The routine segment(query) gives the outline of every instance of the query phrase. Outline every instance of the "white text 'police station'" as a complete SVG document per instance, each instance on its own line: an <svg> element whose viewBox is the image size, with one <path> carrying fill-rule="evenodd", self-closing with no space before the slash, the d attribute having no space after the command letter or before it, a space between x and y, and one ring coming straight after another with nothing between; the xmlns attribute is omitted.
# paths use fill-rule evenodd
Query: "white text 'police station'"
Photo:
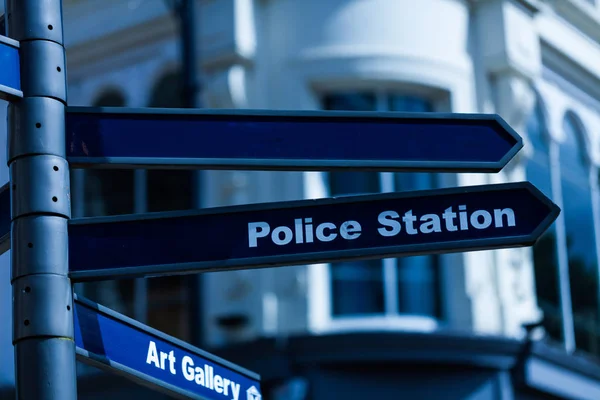
<svg viewBox="0 0 600 400"><path fill-rule="evenodd" d="M377 216L378 224L377 233L383 237L390 237L400 235L424 235L445 231L449 232L462 231L474 229L479 230L512 227L516 225L515 214L512 208L494 209L490 211L482 210L468 211L466 205L459 205L456 210L449 206L442 214L431 214L415 215L412 210L408 210L402 215L395 211L383 211ZM270 241L275 244L282 246L293 242L297 244L312 243L316 241L329 242L336 240L356 240L364 233L360 222L355 220L348 220L338 225L331 222L323 222L315 221L310 217L297 218L288 226L279 226L273 227L267 222L262 221L248 223L248 237L249 248L258 247L265 241Z"/></svg>

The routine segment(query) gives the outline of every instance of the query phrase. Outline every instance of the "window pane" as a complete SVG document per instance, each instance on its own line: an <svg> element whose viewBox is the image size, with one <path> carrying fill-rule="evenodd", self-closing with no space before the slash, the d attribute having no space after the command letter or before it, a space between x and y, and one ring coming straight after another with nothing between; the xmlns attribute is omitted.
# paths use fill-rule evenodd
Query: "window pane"
<svg viewBox="0 0 600 400"><path fill-rule="evenodd" d="M404 112L433 112L433 106L429 100L420 97L401 95L391 95L388 100L389 106L389 111Z"/></svg>
<svg viewBox="0 0 600 400"><path fill-rule="evenodd" d="M354 261L331 264L332 293L332 312L334 316L384 313L383 273L382 272L382 263L378 260L370 260L368 261Z"/></svg>
<svg viewBox="0 0 600 400"><path fill-rule="evenodd" d="M331 267L332 313L336 316L377 313L384 313L383 275L382 264L380 260L372 260L370 261L361 261L333 263ZM375 193L380 191L379 174L368 172L331 172L329 176L330 196L336 196ZM374 94L349 92L325 96L323 100L323 108L329 110L366 111L376 111L376 98Z"/></svg>
<svg viewBox="0 0 600 400"><path fill-rule="evenodd" d="M439 257L434 255L405 257L397 259L397 265L398 309L400 313L439 317L439 300L438 281L439 277L438 270ZM395 173L395 192L433 189L436 185L436 175L431 173ZM426 99L414 96L392 95L388 100L390 111L403 112L433 112L433 105Z"/></svg>
<svg viewBox="0 0 600 400"><path fill-rule="evenodd" d="M595 243L594 222L591 199L591 189L589 183L589 170L583 159L582 133L574 117L568 116L565 120L563 126L566 136L566 141L561 144L560 156L562 189L563 193L563 210L566 226L567 251L568 255L573 312L575 323L576 344L578 348L597 353L598 292L597 259Z"/></svg>
<svg viewBox="0 0 600 400"><path fill-rule="evenodd" d="M328 110L361 111L376 111L376 97L373 93L355 92L347 92L345 93L341 93L326 95L323 99L323 109Z"/></svg>
<svg viewBox="0 0 600 400"><path fill-rule="evenodd" d="M555 229L553 224L542 236L533 248L534 267L537 302L544 313L545 319L544 328L551 338L558 341L563 341L562 326L562 316L560 307L559 286L559 276ZM547 196L552 198L550 161L547 144L544 137L546 128L541 107L538 103L528 119L526 129L533 148L533 156L527 160L526 167L527 180L531 182Z"/></svg>
<svg viewBox="0 0 600 400"><path fill-rule="evenodd" d="M433 316L438 316L438 266L438 256L419 256L405 257L397 259L398 277L398 309L400 313ZM435 176L430 173L397 173L395 177L395 188L396 192L431 189L435 187Z"/></svg>
<svg viewBox="0 0 600 400"><path fill-rule="evenodd" d="M382 264L381 260L368 260L336 263L331 265L332 287L332 311L334 315L341 315L375 313L384 313L383 275ZM331 196L350 195L375 193L380 191L379 174L370 172L358 172L354 173L331 173L329 179L330 192Z"/></svg>

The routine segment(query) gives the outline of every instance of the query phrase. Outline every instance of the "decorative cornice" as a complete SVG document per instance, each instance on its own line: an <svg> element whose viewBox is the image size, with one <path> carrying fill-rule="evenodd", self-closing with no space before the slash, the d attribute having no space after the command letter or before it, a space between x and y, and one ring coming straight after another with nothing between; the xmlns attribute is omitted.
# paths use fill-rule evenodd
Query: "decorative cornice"
<svg viewBox="0 0 600 400"><path fill-rule="evenodd" d="M558 16L571 25L588 36L597 43L600 43L600 11L595 4L593 5L583 0L546 0L549 7L551 7Z"/></svg>
<svg viewBox="0 0 600 400"><path fill-rule="evenodd" d="M96 64L102 71L105 60L110 60L111 67L115 68L115 61L120 60L122 64L135 64L141 60L156 57L152 50L155 44L166 41L175 40L178 29L170 15L166 14L161 17L108 35L103 37L67 48L69 66L75 75L79 69L85 69Z"/></svg>

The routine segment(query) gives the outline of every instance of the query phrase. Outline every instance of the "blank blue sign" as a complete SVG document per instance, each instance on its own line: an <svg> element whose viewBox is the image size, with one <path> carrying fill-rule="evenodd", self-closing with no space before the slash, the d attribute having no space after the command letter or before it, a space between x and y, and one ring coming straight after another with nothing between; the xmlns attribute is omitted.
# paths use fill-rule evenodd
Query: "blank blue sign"
<svg viewBox="0 0 600 400"><path fill-rule="evenodd" d="M528 182L455 188L415 192L396 193L249 205L188 211L112 217L89 218L71 221L69 227L69 266L71 278L76 281L127 276L131 277L279 266L459 251L468 251L532 245L559 214L559 208Z"/></svg>
<svg viewBox="0 0 600 400"><path fill-rule="evenodd" d="M16 41L5 36L0 35L0 99L11 101L23 97L20 82L20 70L19 47L19 43Z"/></svg>
<svg viewBox="0 0 600 400"><path fill-rule="evenodd" d="M75 296L74 329L78 360L83 362L118 374L144 385L162 392L184 398L210 400L261 400L260 379L258 375L151 328L129 318L88 300Z"/></svg>
<svg viewBox="0 0 600 400"><path fill-rule="evenodd" d="M286 170L346 170L417 171L498 172L522 148L522 139L498 115L421 113L369 113L318 111L310 112L189 110L68 107L66 119L67 160L74 167L113 168L190 168Z"/></svg>

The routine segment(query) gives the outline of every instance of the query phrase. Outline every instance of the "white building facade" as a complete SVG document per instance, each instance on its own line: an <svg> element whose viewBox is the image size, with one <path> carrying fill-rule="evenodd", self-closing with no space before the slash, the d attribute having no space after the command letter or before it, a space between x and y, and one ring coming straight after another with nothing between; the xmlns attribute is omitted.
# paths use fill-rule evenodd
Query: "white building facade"
<svg viewBox="0 0 600 400"><path fill-rule="evenodd" d="M560 217L536 247L518 249L204 274L200 293L186 293L185 278L151 279L101 283L77 288L81 293L157 328L187 339L190 322L186 309L190 301L201 300L205 346L220 347L264 337L340 334L346 332L462 332L487 337L524 338L524 324L536 323L545 315L544 330L566 353L600 354L600 291L598 286L600 245L600 214L598 186L600 147L600 1L589 0L198 0L198 48L203 104L210 108L498 113L526 140L524 148L500 174L437 174L203 171L185 172L118 171L102 173L75 171L72 176L74 216L127 213L324 197L354 193L385 192L530 180L563 209ZM177 23L164 0L64 0L65 36L68 64L69 104L138 107L178 107L180 56Z"/></svg>

